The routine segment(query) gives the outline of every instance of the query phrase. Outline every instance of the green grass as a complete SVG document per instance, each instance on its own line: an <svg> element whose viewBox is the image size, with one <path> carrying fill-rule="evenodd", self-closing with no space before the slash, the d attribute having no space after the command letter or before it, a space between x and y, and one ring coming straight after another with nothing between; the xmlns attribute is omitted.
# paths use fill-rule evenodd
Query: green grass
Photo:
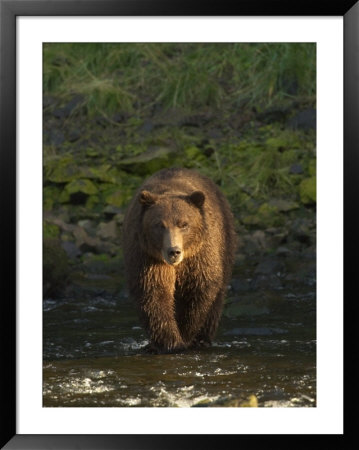
<svg viewBox="0 0 359 450"><path fill-rule="evenodd" d="M254 136L248 135L246 139L224 141L220 147L216 148L211 157L197 160L191 160L191 166L206 174L221 186L233 205L242 205L248 198L264 201L270 196L286 197L294 199L298 196L299 183L303 178L290 175L290 165L300 162L307 177L310 173L311 162L315 157L313 150L313 142L315 142L315 134L284 130L278 124L258 128Z"/></svg>
<svg viewBox="0 0 359 450"><path fill-rule="evenodd" d="M45 175L45 210L51 210L68 199L73 180L89 178L99 190L90 196L85 208L101 211L106 203L121 207L126 204L143 177L164 166L173 165L194 168L207 175L220 185L238 215L244 212L255 214L259 206L272 197L299 200L302 180L315 177L315 130L291 130L287 125L288 117L309 106L315 108L316 90L316 44L285 43L181 44L174 43L152 44L44 44L43 94L53 99L46 103L51 109L45 112L50 128L60 127L66 138L61 145L51 142L44 147ZM124 159L140 155L156 147L174 150L167 159L144 165L138 174L120 166ZM70 120L54 120L53 112L58 105L64 106L75 96L80 99L71 113ZM188 114L195 116L211 117L208 123L194 120L195 126L182 126L180 120ZM285 111L285 120L268 119L269 113L266 109L271 107L276 111ZM73 129L81 132L81 140L73 142L67 139ZM294 164L301 164L302 174L293 174L290 168ZM153 129L145 132L141 129L148 119ZM115 114L124 118L116 122ZM210 131L219 137L211 138ZM262 110L266 121L260 118ZM157 117L162 125L156 126Z"/></svg>
<svg viewBox="0 0 359 450"><path fill-rule="evenodd" d="M235 106L241 107L245 105L263 107L298 96L314 99L316 88L315 84L316 52L315 44L272 43L250 44L245 43L227 44L198 43L194 44L153 43L139 44L135 43L129 44L60 44L50 43L44 45L44 66L43 79L45 95L53 95L65 102L76 94L82 96L82 102L77 106L90 115L102 115L109 118L116 112L145 111L157 104L167 107L180 107L192 111L202 107L220 107L223 102L229 102Z"/></svg>

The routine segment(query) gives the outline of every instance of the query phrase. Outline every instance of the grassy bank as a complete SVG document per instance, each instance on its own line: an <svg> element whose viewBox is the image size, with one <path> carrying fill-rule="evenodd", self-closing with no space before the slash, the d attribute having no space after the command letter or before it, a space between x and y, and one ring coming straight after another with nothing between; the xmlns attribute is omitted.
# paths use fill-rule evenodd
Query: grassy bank
<svg viewBox="0 0 359 450"><path fill-rule="evenodd" d="M182 107L192 112L205 106L216 107L223 105L237 107L248 105L259 108L298 97L313 100L315 95L316 48L314 44L264 43L260 44L165 44L44 44L44 90L47 95L53 95L65 101L78 94L82 99L77 108L82 108L91 116L98 114L108 117L120 111L148 111L151 107L160 104L166 107Z"/></svg>

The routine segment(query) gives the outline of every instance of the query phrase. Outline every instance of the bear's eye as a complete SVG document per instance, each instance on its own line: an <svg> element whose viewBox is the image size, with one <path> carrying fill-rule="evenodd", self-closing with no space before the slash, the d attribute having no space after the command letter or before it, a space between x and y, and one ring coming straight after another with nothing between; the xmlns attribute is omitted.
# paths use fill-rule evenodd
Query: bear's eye
<svg viewBox="0 0 359 450"><path fill-rule="evenodd" d="M178 224L178 227L181 229L187 229L189 226L187 222L182 222Z"/></svg>

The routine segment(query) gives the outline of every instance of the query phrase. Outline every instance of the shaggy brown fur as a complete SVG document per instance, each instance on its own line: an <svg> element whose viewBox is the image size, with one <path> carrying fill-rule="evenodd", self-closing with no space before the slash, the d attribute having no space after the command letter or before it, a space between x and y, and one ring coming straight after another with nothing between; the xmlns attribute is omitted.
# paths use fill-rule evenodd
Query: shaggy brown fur
<svg viewBox="0 0 359 450"><path fill-rule="evenodd" d="M215 184L209 179L191 170L185 169L164 169L151 176L138 190L128 208L124 222L124 251L126 274L130 294L138 305L145 327L149 334L151 346L159 352L167 352L176 351L198 345L209 345L214 335L221 315L226 287L230 278L234 257L236 242L233 219L228 202Z"/></svg>

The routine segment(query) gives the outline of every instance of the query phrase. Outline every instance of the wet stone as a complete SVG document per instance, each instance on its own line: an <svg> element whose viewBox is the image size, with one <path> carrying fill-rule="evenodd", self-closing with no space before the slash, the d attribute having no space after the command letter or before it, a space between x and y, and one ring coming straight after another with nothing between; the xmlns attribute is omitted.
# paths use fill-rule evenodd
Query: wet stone
<svg viewBox="0 0 359 450"><path fill-rule="evenodd" d="M243 279L235 278L231 280L230 285L233 290L233 291L237 292L246 291L250 289L250 284L247 280Z"/></svg>
<svg viewBox="0 0 359 450"><path fill-rule="evenodd" d="M287 124L290 128L307 130L316 128L316 110L312 108L308 108L308 109L301 111L289 120Z"/></svg>
<svg viewBox="0 0 359 450"><path fill-rule="evenodd" d="M282 263L276 259L266 259L258 264L257 268L256 268L254 273L256 274L260 274L269 275L275 273L281 272L285 269Z"/></svg>
<svg viewBox="0 0 359 450"><path fill-rule="evenodd" d="M116 221L113 220L107 223L101 222L98 227L96 235L102 239L108 240L112 240L116 239L118 233L117 232L117 228Z"/></svg>
<svg viewBox="0 0 359 450"><path fill-rule="evenodd" d="M106 218L111 219L115 216L122 213L122 209L113 205L108 205L104 208L103 212Z"/></svg>
<svg viewBox="0 0 359 450"><path fill-rule="evenodd" d="M81 256L81 252L74 242L70 241L63 241L61 244L62 247L65 251L68 257L73 260Z"/></svg>
<svg viewBox="0 0 359 450"><path fill-rule="evenodd" d="M286 247L278 247L276 251L276 255L281 257L286 256L288 256L292 254L292 251Z"/></svg>

